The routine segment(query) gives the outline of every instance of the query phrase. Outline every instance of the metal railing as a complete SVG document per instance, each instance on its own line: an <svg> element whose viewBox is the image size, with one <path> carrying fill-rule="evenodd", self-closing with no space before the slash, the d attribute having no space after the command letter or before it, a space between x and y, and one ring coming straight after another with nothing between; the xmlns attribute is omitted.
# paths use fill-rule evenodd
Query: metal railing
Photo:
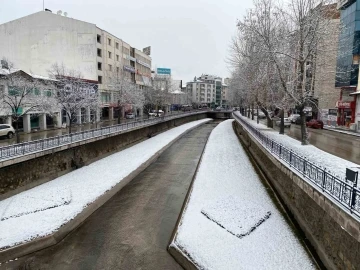
<svg viewBox="0 0 360 270"><path fill-rule="evenodd" d="M105 127L94 129L58 136L37 140L20 143L2 147L0 147L0 161L8 160L28 154L39 152L51 149L57 147L74 143L106 135L113 134L136 128L155 124L161 122L167 121L173 119L185 117L185 116L199 114L205 112L195 112L192 111L179 114L160 117L152 118L136 121Z"/></svg>
<svg viewBox="0 0 360 270"><path fill-rule="evenodd" d="M271 139L249 123L236 114L233 114L234 118L238 120L245 129L249 132L270 152L278 158L288 164L290 168L294 169L307 179L314 185L322 190L322 192L328 194L333 199L349 210L353 214L360 217L360 190L352 183L342 179L332 174L325 169L327 168L322 168L296 153L292 150Z"/></svg>

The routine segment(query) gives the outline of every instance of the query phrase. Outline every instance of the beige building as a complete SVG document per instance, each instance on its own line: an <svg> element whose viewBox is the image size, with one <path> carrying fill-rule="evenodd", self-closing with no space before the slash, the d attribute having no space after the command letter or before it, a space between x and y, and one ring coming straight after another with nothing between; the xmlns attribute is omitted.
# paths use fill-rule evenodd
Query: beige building
<svg viewBox="0 0 360 270"><path fill-rule="evenodd" d="M41 11L25 17L0 25L0 58L5 57L14 63L15 67L19 68L25 71L44 76L48 76L48 71L54 63L62 63L69 69L80 71L84 79L98 81L102 106L103 116L110 119L114 117L114 108L117 104L109 85L111 75L117 72L130 79L141 88L151 85L151 57L127 43L120 38L98 27L94 24L70 18L47 11Z"/></svg>
<svg viewBox="0 0 360 270"><path fill-rule="evenodd" d="M318 102L318 108L320 113L319 117L326 121L328 109L335 109L336 104L340 96L340 89L335 87L336 75L337 55L339 35L340 15L338 10L336 10L336 3L328 6L329 13L326 14L329 16L328 29L328 34L319 47L316 57L316 63L314 77L314 86L311 94Z"/></svg>

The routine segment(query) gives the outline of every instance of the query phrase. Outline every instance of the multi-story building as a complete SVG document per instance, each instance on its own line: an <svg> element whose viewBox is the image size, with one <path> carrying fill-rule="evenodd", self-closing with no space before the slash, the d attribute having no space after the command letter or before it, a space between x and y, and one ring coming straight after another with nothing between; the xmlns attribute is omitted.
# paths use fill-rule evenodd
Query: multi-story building
<svg viewBox="0 0 360 270"><path fill-rule="evenodd" d="M98 82L102 106L102 115L114 118L114 107L118 106L110 86L112 74L120 73L142 88L151 85L151 56L131 46L120 38L98 27L94 24L70 18L47 11L41 11L25 17L0 25L0 58L5 57L14 63L15 67L22 69L26 72L30 72L44 76L47 76L52 65L56 63L63 64L68 69L80 71L84 79Z"/></svg>
<svg viewBox="0 0 360 270"><path fill-rule="evenodd" d="M357 102L357 97L360 93L358 80L359 80L360 41L360 16L357 15L360 11L360 0L343 0L338 2L338 8L340 11L340 21L344 26L341 30L339 37L339 42L337 58L336 73L336 81L335 86L341 88L338 95L339 99L336 104L337 110L337 125L344 126L350 127L351 124L358 123L358 129L360 132L360 114L356 108L360 106Z"/></svg>
<svg viewBox="0 0 360 270"><path fill-rule="evenodd" d="M188 82L186 88L188 103L197 103L206 104L210 107L220 106L224 103L222 97L225 97L225 91L223 94L223 87L222 78L216 76L204 74L197 78L195 77L193 82Z"/></svg>

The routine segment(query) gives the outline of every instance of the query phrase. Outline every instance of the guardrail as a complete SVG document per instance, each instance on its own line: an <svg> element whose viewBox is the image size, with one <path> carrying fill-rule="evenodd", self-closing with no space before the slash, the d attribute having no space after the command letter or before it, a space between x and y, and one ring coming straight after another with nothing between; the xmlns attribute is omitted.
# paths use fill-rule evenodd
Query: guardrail
<svg viewBox="0 0 360 270"><path fill-rule="evenodd" d="M39 152L51 149L57 147L74 143L102 136L111 134L115 134L126 130L130 130L139 127L146 126L174 119L181 118L186 116L200 114L205 112L188 112L180 114L165 116L161 117L153 118L131 122L105 127L58 136L37 140L0 147L0 161L8 160L28 154Z"/></svg>
<svg viewBox="0 0 360 270"><path fill-rule="evenodd" d="M322 192L328 194L333 199L349 210L353 214L360 217L360 191L353 183L349 183L332 174L325 169L321 168L298 154L270 138L265 135L246 121L242 120L240 116L233 114L233 115L243 126L248 131L270 152L278 158L288 164L290 168L294 169L307 179L314 185L322 190Z"/></svg>

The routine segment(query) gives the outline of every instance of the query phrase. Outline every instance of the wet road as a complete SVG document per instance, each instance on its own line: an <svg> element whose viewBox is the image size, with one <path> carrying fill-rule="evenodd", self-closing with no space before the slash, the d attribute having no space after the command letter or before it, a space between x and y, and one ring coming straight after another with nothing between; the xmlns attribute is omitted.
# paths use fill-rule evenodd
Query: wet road
<svg viewBox="0 0 360 270"><path fill-rule="evenodd" d="M329 153L358 164L360 163L360 137L329 130L308 128L309 135L309 139L310 143L320 149ZM286 134L300 141L301 139L301 133L299 125L292 124L290 128L285 129ZM275 130L279 130L279 127L275 126ZM266 125L266 123L263 119L261 122Z"/></svg>
<svg viewBox="0 0 360 270"><path fill-rule="evenodd" d="M192 131L168 148L159 158L91 216L78 228L57 245L0 266L0 269L72 269L182 269L167 252L166 249L179 214L193 175L209 134L217 123L210 122Z"/></svg>

